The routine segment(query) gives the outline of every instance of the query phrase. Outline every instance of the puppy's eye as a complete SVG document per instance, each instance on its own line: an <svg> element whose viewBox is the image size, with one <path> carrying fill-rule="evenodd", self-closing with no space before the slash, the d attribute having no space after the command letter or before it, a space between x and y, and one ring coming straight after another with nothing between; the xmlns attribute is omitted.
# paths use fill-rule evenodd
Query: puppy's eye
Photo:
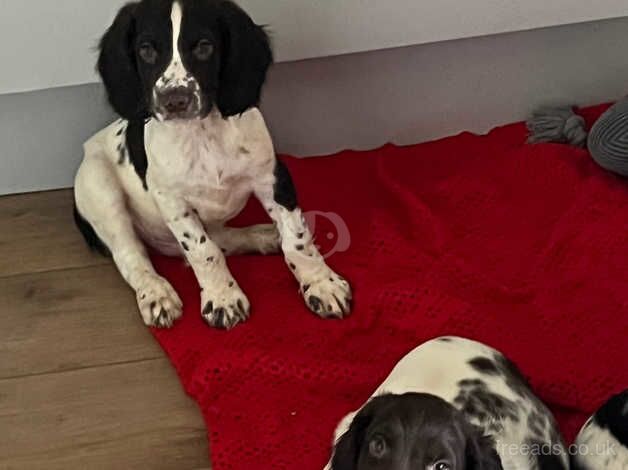
<svg viewBox="0 0 628 470"><path fill-rule="evenodd" d="M157 51L152 44L148 43L142 43L139 47L138 52L140 56L143 61L149 64L155 64L157 60L158 56L158 52Z"/></svg>
<svg viewBox="0 0 628 470"><path fill-rule="evenodd" d="M377 459L381 459L386 455L388 451L388 447L386 442L382 436L375 436L369 443L369 454L373 457Z"/></svg>
<svg viewBox="0 0 628 470"><path fill-rule="evenodd" d="M193 50L194 54L198 60L204 61L209 59L213 53L214 47L209 40L201 39L196 45Z"/></svg>
<svg viewBox="0 0 628 470"><path fill-rule="evenodd" d="M433 470L451 470L451 466L450 466L449 462L444 461L440 461L438 462L432 466Z"/></svg>

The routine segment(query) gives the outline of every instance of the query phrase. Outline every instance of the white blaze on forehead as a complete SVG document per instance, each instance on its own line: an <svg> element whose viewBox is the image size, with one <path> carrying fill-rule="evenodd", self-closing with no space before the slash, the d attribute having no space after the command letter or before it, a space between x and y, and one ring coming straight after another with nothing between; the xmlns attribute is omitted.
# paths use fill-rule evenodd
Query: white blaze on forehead
<svg viewBox="0 0 628 470"><path fill-rule="evenodd" d="M181 6L178 1L174 1L171 13L172 32L173 34L172 41L173 39L172 46L173 56L171 65L177 62L181 62L180 52L179 51L178 44L181 30L182 16L182 11Z"/></svg>
<svg viewBox="0 0 628 470"><path fill-rule="evenodd" d="M156 89L160 91L166 90L172 88L189 86L193 79L184 66L179 48L179 42L181 31L183 12L179 1L174 1L171 12L172 36L172 58L168 66L156 84Z"/></svg>
<svg viewBox="0 0 628 470"><path fill-rule="evenodd" d="M200 85L192 74L186 69L182 59L179 47L179 43L181 32L183 15L183 11L180 2L175 0L173 3L170 17L172 28L172 58L166 69L156 82L153 91L153 102L157 105L155 111L156 117L160 120L164 118L164 109L159 105L160 101L159 96L164 94L173 89L178 88L185 88L192 92L196 108L200 109L202 105L202 101Z"/></svg>

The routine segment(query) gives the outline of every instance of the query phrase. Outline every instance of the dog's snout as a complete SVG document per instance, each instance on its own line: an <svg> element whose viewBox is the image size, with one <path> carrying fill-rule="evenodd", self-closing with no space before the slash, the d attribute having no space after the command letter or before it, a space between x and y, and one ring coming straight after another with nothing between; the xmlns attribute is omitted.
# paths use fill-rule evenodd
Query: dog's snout
<svg viewBox="0 0 628 470"><path fill-rule="evenodd" d="M168 112L173 114L180 113L187 111L192 100L192 95L190 91L185 88L175 88L175 89L167 91L161 94L160 99L162 105Z"/></svg>

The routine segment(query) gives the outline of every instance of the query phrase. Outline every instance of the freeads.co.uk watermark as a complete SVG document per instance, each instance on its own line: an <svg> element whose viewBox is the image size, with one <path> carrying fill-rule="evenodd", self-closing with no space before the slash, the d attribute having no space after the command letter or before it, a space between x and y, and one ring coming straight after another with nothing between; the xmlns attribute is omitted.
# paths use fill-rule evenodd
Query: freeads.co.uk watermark
<svg viewBox="0 0 628 470"><path fill-rule="evenodd" d="M500 455L518 456L535 457L540 456L563 455L565 450L563 446L558 444L539 444L534 443L530 444L497 444L497 450ZM599 442L594 445L582 444L572 444L566 448L567 453L571 455L607 456L612 457L617 455L616 443L608 442Z"/></svg>
<svg viewBox="0 0 628 470"><path fill-rule="evenodd" d="M338 214L333 212L313 211L308 211L303 214L307 224L312 232L317 235L316 244L322 256L326 259L335 254L345 252L350 248L351 242L351 235L348 226L342 217Z"/></svg>

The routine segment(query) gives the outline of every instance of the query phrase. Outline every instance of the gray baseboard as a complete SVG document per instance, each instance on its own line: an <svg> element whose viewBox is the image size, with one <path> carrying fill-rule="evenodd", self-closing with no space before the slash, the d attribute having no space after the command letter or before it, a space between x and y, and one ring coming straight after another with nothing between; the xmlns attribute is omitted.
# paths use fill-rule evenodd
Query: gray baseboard
<svg viewBox="0 0 628 470"><path fill-rule="evenodd" d="M87 138L113 118L113 114L106 105L100 85L88 85L51 89L41 91L0 96L0 194L7 194L60 188L72 186L75 172L82 157L82 144Z"/></svg>
<svg viewBox="0 0 628 470"><path fill-rule="evenodd" d="M628 18L387 50L279 64L271 72L263 100L263 109L279 152L305 156L324 154L347 148L358 149L374 148L387 142L411 144L467 130L483 132L496 125L522 119L539 104L556 103L590 104L615 99L624 95L628 89L628 60L625 53L628 40ZM82 142L111 119L112 115L105 103L100 85L94 84L21 94L0 96L0 194L40 190L71 186L74 172L80 160Z"/></svg>

